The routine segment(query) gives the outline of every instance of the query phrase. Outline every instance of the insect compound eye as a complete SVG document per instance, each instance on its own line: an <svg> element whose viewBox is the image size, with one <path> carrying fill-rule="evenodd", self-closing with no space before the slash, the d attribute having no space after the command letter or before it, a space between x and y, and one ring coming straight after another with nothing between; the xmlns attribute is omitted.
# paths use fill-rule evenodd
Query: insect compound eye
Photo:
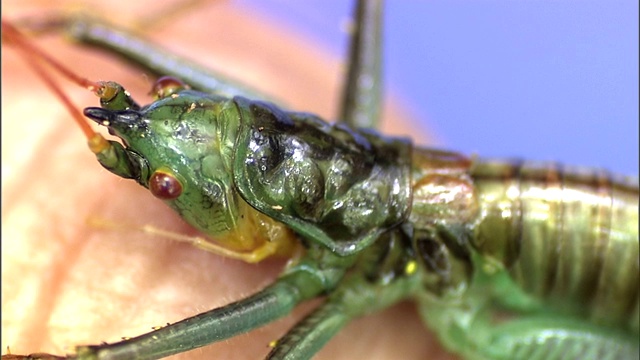
<svg viewBox="0 0 640 360"><path fill-rule="evenodd" d="M179 91L184 89L188 89L187 85L179 79L171 76L163 76L156 80L154 84L150 93L157 100L167 97Z"/></svg>
<svg viewBox="0 0 640 360"><path fill-rule="evenodd" d="M178 198L181 194L183 190L183 187L181 183L176 177L167 170L162 169L154 172L149 179L149 191L156 197L163 200L172 200Z"/></svg>

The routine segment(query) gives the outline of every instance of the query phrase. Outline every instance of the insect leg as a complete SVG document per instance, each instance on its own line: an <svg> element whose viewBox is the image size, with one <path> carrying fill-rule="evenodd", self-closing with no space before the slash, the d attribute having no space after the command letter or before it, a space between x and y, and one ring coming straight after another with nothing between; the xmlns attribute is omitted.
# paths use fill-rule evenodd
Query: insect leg
<svg viewBox="0 0 640 360"><path fill-rule="evenodd" d="M378 125L382 106L381 61L382 42L381 38L382 24L381 16L383 1L379 0L370 1L366 0L359 0L356 6L354 19L355 23L350 42L349 57L349 63L347 79L343 87L342 103L338 119L353 127L374 128Z"/></svg>
<svg viewBox="0 0 640 360"><path fill-rule="evenodd" d="M318 351L336 334L353 319L384 309L407 297L418 289L420 285L418 276L405 275L390 282L368 280L361 272L347 280L331 295L326 302L301 321L282 338L277 342L275 347L269 355L269 359L309 359Z"/></svg>
<svg viewBox="0 0 640 360"><path fill-rule="evenodd" d="M340 268L321 268L315 260L302 259L298 265L291 268L276 282L259 292L240 301L203 313L134 338L115 343L77 347L74 359L155 359L190 350L249 331L289 314L296 305L334 287L337 281L342 278L344 271Z"/></svg>
<svg viewBox="0 0 640 360"><path fill-rule="evenodd" d="M117 28L107 23L80 17L69 17L61 20L57 25L66 28L67 32L74 40L101 48L117 54L149 71L158 76L169 75L179 78L190 85L193 89L229 96L242 96L255 99L274 101L272 98L249 87L227 78L219 73L187 59L176 55L161 47L145 40L125 30Z"/></svg>
<svg viewBox="0 0 640 360"><path fill-rule="evenodd" d="M277 341L276 345L267 358L272 360L288 358L301 359L311 358L320 349L352 319L344 313L338 304L331 302L327 302L315 310L301 321L282 338Z"/></svg>
<svg viewBox="0 0 640 360"><path fill-rule="evenodd" d="M206 345L214 341L229 338L270 322L289 313L300 300L297 289L283 281L281 281L248 298L217 309L212 310L164 327L158 330L129 340L107 345L84 346L77 349L78 358L89 358L93 356L108 359L124 359L128 358L145 359L153 359L167 356Z"/></svg>

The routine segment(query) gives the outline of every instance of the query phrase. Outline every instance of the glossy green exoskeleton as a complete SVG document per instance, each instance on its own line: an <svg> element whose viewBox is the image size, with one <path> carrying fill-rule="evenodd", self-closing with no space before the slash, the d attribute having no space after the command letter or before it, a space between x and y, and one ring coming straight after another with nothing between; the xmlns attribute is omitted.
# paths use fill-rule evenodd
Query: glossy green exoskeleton
<svg viewBox="0 0 640 360"><path fill-rule="evenodd" d="M78 347L74 359L152 359L182 352L246 332L284 316L303 301L326 295L323 303L275 344L268 358L306 359L311 357L352 319L383 309L403 299L415 300L423 317L448 348L470 359L589 359L638 357L638 185L603 171L574 169L548 163L472 160L453 152L415 148L407 140L385 137L357 126L373 125L379 114L379 37L380 25L380 3L360 0L342 117L346 124L331 125L310 114L285 111L269 103L249 99L245 91L231 87L227 94L201 86L205 74L185 78L199 92L172 81L160 83L159 99L148 106L138 106L118 84L106 82L100 108L85 108L85 115L108 129L123 142L96 140L91 146L102 166L122 177L134 179L176 210L190 224L217 240L216 246L196 237L194 245L245 261L258 261L271 255L300 253L273 284L242 300L122 342ZM152 48L118 48L118 32L78 21L73 28L77 38L106 45L146 63L145 58L164 58ZM152 70L177 74L162 64Z"/></svg>

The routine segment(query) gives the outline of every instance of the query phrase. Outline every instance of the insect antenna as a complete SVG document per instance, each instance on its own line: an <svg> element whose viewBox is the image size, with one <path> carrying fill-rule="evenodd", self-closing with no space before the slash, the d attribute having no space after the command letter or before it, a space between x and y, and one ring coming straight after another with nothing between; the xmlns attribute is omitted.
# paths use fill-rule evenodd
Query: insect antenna
<svg viewBox="0 0 640 360"><path fill-rule="evenodd" d="M15 47L19 54L32 69L59 99L67 109L75 121L79 126L88 140L90 149L95 153L99 152L110 146L101 134L95 132L91 127L79 109L73 104L68 96L64 93L59 85L53 78L44 68L45 64L51 66L62 75L72 82L89 90L101 98L107 98L112 96L111 92L115 90L106 83L91 81L76 74L42 50L34 44L14 26L9 22L2 18L2 40Z"/></svg>

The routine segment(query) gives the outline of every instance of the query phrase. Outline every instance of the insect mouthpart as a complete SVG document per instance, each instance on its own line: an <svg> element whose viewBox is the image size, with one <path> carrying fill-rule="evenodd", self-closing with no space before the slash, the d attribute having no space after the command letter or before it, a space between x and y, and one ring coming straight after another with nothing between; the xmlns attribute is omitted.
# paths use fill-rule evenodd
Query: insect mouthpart
<svg viewBox="0 0 640 360"><path fill-rule="evenodd" d="M144 123L140 118L140 113L134 110L127 110L117 111L95 107L84 108L84 115L98 124L109 128L111 133L111 129L139 128L138 129L145 127Z"/></svg>

